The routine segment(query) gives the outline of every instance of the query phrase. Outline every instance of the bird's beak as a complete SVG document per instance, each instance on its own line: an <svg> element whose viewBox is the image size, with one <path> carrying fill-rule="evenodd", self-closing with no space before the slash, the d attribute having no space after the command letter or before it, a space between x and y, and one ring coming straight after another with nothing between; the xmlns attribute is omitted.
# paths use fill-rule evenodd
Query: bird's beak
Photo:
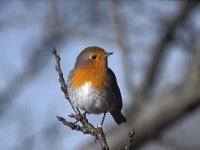
<svg viewBox="0 0 200 150"><path fill-rule="evenodd" d="M115 52L106 52L105 56L107 57L108 56L113 54Z"/></svg>

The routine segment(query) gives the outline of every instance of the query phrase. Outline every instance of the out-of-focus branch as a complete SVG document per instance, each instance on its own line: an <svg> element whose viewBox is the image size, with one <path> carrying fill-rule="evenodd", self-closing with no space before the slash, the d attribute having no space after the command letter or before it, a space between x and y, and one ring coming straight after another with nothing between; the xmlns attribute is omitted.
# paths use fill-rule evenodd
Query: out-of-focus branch
<svg viewBox="0 0 200 150"><path fill-rule="evenodd" d="M185 143L180 143L173 140L175 139L167 138L165 137L164 139L160 139L159 141L160 145L161 145L166 148L168 149L179 150L199 150L199 146L197 145L195 145L191 144L193 145L188 145Z"/></svg>
<svg viewBox="0 0 200 150"><path fill-rule="evenodd" d="M43 36L39 43L34 46L28 50L32 52L30 56L25 63L24 69L19 73L17 74L9 81L4 89L0 91L0 116L4 114L9 107L6 106L11 105L15 97L21 92L24 87L24 85L32 80L42 69L49 61L48 61L50 57L49 53L49 49L53 46L51 45L56 45L67 35L60 34L56 29L54 20L58 16L52 15L51 20L54 24L46 30L44 30ZM48 21L48 18L43 19L47 19Z"/></svg>
<svg viewBox="0 0 200 150"><path fill-rule="evenodd" d="M7 83L6 87L2 90L0 92L0 115L4 115L2 114L8 109L6 109L8 105L12 105L14 98L15 97L20 93L23 88L25 84L32 80L42 69L48 61L49 60L47 47L48 48L49 47L50 49L50 41L51 41L56 44L58 41L59 43L60 38L56 37L53 36L53 37L49 39L45 39L37 48L34 48L33 52L30 57L26 63L26 64L23 71L18 74L16 74L16 76Z"/></svg>
<svg viewBox="0 0 200 150"><path fill-rule="evenodd" d="M47 48L51 48L51 43L57 44L56 43L60 42L60 39L63 38L56 34L50 38L45 38L37 48L34 48L33 52L30 57L26 63L26 66L25 66L23 71L15 76L7 85L1 92L0 90L0 99L1 103L0 108L1 116L5 110L5 109L8 104L12 104L12 102L13 98L19 94L24 85L37 75L38 72L42 70L43 66L47 63L50 57L47 55L49 55L48 51L49 52ZM49 33L50 34L49 36L53 34Z"/></svg>
<svg viewBox="0 0 200 150"><path fill-rule="evenodd" d="M131 63L129 57L130 55L131 57L132 48L127 41L128 37L128 32L126 29L126 25L123 20L119 10L120 10L120 8L119 1L113 0L112 1L111 5L112 11L113 25L115 30L116 38L117 43L121 52L122 57L121 57L123 65L123 72L125 72L124 75L126 77L124 77L127 87L128 90L130 94L135 92L134 91L133 82L131 82L133 78L133 75L129 73L131 68Z"/></svg>
<svg viewBox="0 0 200 150"><path fill-rule="evenodd" d="M168 127L174 123L179 119L187 114L192 111L196 108L200 106L200 87L192 90L188 90L187 88L181 91L180 91L173 95L165 97L162 101L150 101L149 103L145 103L142 110L137 116L138 117L128 123L126 128L121 128L117 129L117 132L110 132L107 137L108 139L112 139L112 145L110 145L111 150L112 149L116 149L122 145L123 145L123 141L126 137L127 128L130 127L133 125L136 132L136 134L134 138L134 149L135 149L143 145L144 143L160 134L162 130L163 130ZM89 145L86 145L84 149L90 150L95 149L95 145L90 143Z"/></svg>
<svg viewBox="0 0 200 150"><path fill-rule="evenodd" d="M160 68L159 68L162 63L161 64L161 60L163 60L165 50L167 50L166 48L169 43L174 39L175 30L186 20L193 9L193 8L198 6L200 3L199 1L188 1L184 3L183 4L182 8L177 16L170 22L166 25L166 30L163 35L160 39L161 39L155 47L154 50L152 58L149 66L147 69L146 73L140 93L145 97L148 94L152 88L159 73L158 73Z"/></svg>
<svg viewBox="0 0 200 150"><path fill-rule="evenodd" d="M76 119L76 122L69 122L65 119L62 117L57 116L57 119L63 123L65 125L69 127L73 130L76 130L81 132L85 134L89 134L95 137L98 142L100 143L102 150L109 150L109 148L106 141L105 135L101 126L99 126L96 128L90 123L89 123L87 118L86 117L79 114L73 115L73 114L69 117ZM65 79L64 79L60 64L61 57L60 59L60 57L57 53L56 49L54 48L52 52L55 58L56 62L56 70L58 73L59 77L59 81L61 85L61 89L65 95L65 98L70 102L71 106L73 109L75 113L77 113L75 109L68 96L67 90L67 86L65 83ZM78 122L81 122L82 126L79 125Z"/></svg>
<svg viewBox="0 0 200 150"><path fill-rule="evenodd" d="M188 77L185 84L185 87L194 87L194 88L199 86L200 84L200 36L194 45L194 49L195 53L194 51L193 61L191 67L189 69L188 73Z"/></svg>
<svg viewBox="0 0 200 150"><path fill-rule="evenodd" d="M199 92L200 88L199 88L191 90L185 89L182 91L177 92L175 95L169 96L161 101L155 101L144 106L144 107L143 111L139 114L137 119L135 121L135 128L137 132L136 139L134 140L135 144L135 147L141 146L142 144L153 137L157 136L162 130L170 125L171 125L179 119L187 114L192 111L199 106L200 106L200 94Z"/></svg>

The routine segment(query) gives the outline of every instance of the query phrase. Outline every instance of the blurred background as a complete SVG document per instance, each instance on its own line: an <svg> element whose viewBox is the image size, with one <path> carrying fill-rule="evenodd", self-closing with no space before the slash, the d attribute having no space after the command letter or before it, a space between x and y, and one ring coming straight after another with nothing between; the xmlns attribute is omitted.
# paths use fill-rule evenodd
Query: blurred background
<svg viewBox="0 0 200 150"><path fill-rule="evenodd" d="M112 150L117 149L124 144L128 136L128 132L134 127L136 131L134 138L134 149L143 150L199 150L200 144L200 47L200 1L118 1L114 0L94 1L90 0L82 1L65 0L59 1L38 0L34 1L19 0L1 1L0 1L0 126L0 150L64 150L68 149L73 150L89 150L100 149L99 143L95 144L93 137L74 131L63 125L56 118L57 114L73 121L67 116L73 112L69 104L61 91L57 73L55 69L55 61L51 51L54 46L57 50L61 57L61 64L65 79L74 65L76 57L85 47L96 45L114 53L109 59L109 66L116 74L123 99L123 112L128 119L128 123L118 126L108 113L104 125L108 144ZM89 120L95 125L100 122L102 115L89 115Z"/></svg>

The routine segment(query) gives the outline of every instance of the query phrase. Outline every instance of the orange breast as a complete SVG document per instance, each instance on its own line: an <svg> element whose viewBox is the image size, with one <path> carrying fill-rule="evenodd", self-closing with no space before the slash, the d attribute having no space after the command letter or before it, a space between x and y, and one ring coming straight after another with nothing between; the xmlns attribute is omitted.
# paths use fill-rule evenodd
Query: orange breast
<svg viewBox="0 0 200 150"><path fill-rule="evenodd" d="M74 88L78 88L82 86L87 82L91 82L93 86L96 90L104 90L107 84L107 79L106 77L107 73L107 69L105 68L95 68L95 67L91 69L91 67L80 67L82 68L78 68L73 72L72 79L72 85Z"/></svg>

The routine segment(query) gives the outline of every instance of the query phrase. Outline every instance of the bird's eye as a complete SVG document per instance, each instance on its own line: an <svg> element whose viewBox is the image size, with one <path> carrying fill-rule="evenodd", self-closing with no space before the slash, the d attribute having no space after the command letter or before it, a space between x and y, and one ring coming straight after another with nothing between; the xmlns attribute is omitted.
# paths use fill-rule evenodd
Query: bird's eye
<svg viewBox="0 0 200 150"><path fill-rule="evenodd" d="M96 55L93 55L92 54L91 59L95 60L93 59L96 59Z"/></svg>

